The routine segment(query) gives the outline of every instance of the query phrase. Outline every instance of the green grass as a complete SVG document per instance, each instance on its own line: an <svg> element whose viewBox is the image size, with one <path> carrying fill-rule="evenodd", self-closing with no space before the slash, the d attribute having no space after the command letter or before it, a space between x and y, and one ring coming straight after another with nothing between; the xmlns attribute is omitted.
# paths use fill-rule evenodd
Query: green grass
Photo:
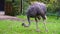
<svg viewBox="0 0 60 34"><path fill-rule="evenodd" d="M40 23L39 21L39 29L43 32L36 32L36 28L35 25L36 27L35 22L31 22L31 26L29 27L23 27L21 24L23 23L21 21L17 21L5 20L0 20L0 34L56 34L60 34L60 19L56 20L56 17L52 16L52 17L49 16L47 20L47 25L46 25L48 28L49 32L47 33L46 33L44 27L43 26L42 19ZM23 19L23 17L26 18L26 16L22 16L18 17ZM27 22L26 20L25 22Z"/></svg>

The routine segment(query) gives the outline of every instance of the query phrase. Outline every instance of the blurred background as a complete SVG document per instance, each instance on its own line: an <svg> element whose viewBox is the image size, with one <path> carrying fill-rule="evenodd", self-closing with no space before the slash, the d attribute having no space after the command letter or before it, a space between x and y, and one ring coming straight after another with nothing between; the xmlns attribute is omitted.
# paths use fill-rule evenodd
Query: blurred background
<svg viewBox="0 0 60 34"><path fill-rule="evenodd" d="M23 8L22 14L25 15L26 10L30 4L30 2L35 1L37 1L45 3L47 8L47 15L52 15L57 16L57 12L58 13L60 12L58 11L60 8L60 0L29 0L31 1L27 0L23 0L23 6L22 10Z"/></svg>
<svg viewBox="0 0 60 34"><path fill-rule="evenodd" d="M26 15L26 13L27 9L31 2L36 1L45 3L47 8L47 15L49 16L53 16L51 15L55 16L59 16L60 12L60 0L0 0L0 11L4 11L5 13L5 15L9 15L13 16L20 15Z"/></svg>

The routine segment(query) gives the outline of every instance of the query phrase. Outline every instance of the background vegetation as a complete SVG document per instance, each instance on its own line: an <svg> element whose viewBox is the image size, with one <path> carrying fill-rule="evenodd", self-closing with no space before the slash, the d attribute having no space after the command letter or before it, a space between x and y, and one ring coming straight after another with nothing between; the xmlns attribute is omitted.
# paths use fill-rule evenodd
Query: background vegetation
<svg viewBox="0 0 60 34"><path fill-rule="evenodd" d="M60 1L59 3L60 0L23 0L23 7L22 5L23 9L23 13L21 13L25 15L26 11L26 10L30 4L30 2L35 1L37 1L45 3L47 6L46 5L47 9L47 15L55 15L56 16L58 11L56 11L58 7L60 10L60 3L59 5Z"/></svg>
<svg viewBox="0 0 60 34"><path fill-rule="evenodd" d="M11 10L10 13L11 13L10 15L12 16L15 16L20 14L20 4L22 3L20 2L21 0L5 0L5 3L7 6L9 5L7 5L7 2L12 5L11 8L9 9L9 7L8 7L8 9L6 9L7 10L7 12L9 12L8 9ZM10 6L10 5L9 6ZM7 8L7 7L6 7ZM11 10L12 9L12 10Z"/></svg>
<svg viewBox="0 0 60 34"><path fill-rule="evenodd" d="M32 1L37 1L45 3L47 8L47 15L55 15L56 16L58 12L57 9L59 8L60 10L60 0L14 0L14 3L13 0L6 0L7 3L8 1L13 3L12 4L13 9L12 14L17 15L21 15L19 14L25 15L28 7Z"/></svg>

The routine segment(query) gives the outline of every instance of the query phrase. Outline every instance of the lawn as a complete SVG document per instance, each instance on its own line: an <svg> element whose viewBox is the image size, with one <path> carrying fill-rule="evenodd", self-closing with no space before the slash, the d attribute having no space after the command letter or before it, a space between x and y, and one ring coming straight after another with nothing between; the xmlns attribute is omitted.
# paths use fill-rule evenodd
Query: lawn
<svg viewBox="0 0 60 34"><path fill-rule="evenodd" d="M12 20L0 20L0 34L60 34L60 19L57 20L56 17L53 16L48 16L48 19L47 19L47 25L46 26L48 27L49 32L46 33L44 27L43 27L43 23L42 20L39 22L39 28L42 32L36 32L36 27L35 26L36 26L34 21L33 22L31 22L31 26L30 27L24 27L21 25L22 24L22 21L12 21ZM21 19L26 19L26 16L19 16L19 18L21 18ZM27 20L25 22L28 23ZM32 20L32 19L31 20ZM24 21L23 22L24 22Z"/></svg>

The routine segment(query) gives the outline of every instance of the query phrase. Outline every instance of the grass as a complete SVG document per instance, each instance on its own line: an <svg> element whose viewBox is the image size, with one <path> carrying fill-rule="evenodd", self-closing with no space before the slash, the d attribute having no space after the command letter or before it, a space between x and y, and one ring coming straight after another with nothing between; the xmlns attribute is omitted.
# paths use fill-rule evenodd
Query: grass
<svg viewBox="0 0 60 34"><path fill-rule="evenodd" d="M56 17L52 16L48 16L47 23L47 25L46 25L48 28L49 32L47 33L45 31L44 26L43 28L43 23L41 23L42 21L42 19L40 23L39 21L39 29L43 32L36 32L35 22L31 22L31 26L29 27L23 27L21 24L23 23L21 21L17 21L5 20L0 20L0 34L55 34L60 34L60 19L57 20ZM26 19L26 16L21 16L18 18ZM25 22L27 22L26 20Z"/></svg>

